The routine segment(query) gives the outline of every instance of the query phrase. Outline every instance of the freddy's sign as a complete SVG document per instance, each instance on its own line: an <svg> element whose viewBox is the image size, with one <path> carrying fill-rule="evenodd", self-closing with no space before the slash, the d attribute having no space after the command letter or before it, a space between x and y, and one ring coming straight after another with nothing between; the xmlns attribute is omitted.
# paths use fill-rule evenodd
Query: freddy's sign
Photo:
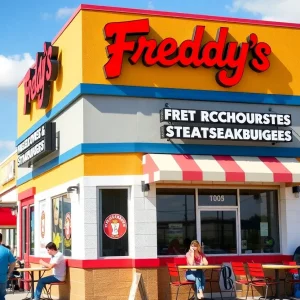
<svg viewBox="0 0 300 300"><path fill-rule="evenodd" d="M30 114L31 108L31 102L37 99L37 109L44 109L48 106L50 98L51 85L51 81L55 81L57 79L59 64L58 59L58 47L53 46L48 42L44 42L44 52L38 52L36 56L36 61L34 67L29 69L24 79L24 114Z"/></svg>
<svg viewBox="0 0 300 300"><path fill-rule="evenodd" d="M218 84L224 87L231 87L237 85L242 78L248 59L248 54L251 53L251 58L249 61L249 65L252 70L258 72L264 72L271 66L268 57L271 53L271 48L266 42L259 42L256 34L252 33L247 37L245 42L240 43L234 42L227 42L229 28L223 26L218 30L216 39L205 44L202 43L205 30L205 26L196 26L193 33L192 38L184 41L180 45L173 37L165 38L159 43L154 39L147 39L147 36L150 32L150 25L147 19L129 21L108 23L104 28L104 35L106 40L112 40L111 44L107 46L107 54L109 59L104 68L104 72L107 79L118 78L121 74L124 53L130 53L129 62L133 65L137 64L140 59L145 66L149 67L157 64L162 67L171 67L177 64L182 67L189 67L198 68L202 66L206 68L210 68L214 67L219 70L216 74L216 80ZM130 36L138 36L137 40L126 40Z"/></svg>

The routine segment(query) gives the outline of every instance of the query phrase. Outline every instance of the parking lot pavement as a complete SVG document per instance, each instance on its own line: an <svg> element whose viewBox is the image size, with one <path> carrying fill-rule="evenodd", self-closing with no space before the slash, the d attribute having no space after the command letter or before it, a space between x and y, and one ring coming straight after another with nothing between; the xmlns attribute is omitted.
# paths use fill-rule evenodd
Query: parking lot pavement
<svg viewBox="0 0 300 300"><path fill-rule="evenodd" d="M7 294L5 299L8 300L21 300L25 298L27 294L27 292L23 293L25 292L19 292L17 291L13 294L9 292Z"/></svg>

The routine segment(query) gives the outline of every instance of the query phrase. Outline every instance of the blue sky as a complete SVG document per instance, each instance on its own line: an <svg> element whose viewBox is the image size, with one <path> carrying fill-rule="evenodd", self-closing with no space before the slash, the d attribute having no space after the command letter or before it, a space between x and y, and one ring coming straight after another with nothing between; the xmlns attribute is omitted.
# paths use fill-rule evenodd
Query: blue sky
<svg viewBox="0 0 300 300"><path fill-rule="evenodd" d="M8 155L14 150L14 142L17 136L16 129L17 125L16 114L16 90L17 84L33 61L36 51L42 51L43 41L51 41L71 15L74 9L84 2L76 0L59 0L45 1L27 0L25 1L6 1L1 5L0 16L0 100L1 107L0 114L0 161ZM90 0L85 4L92 4L118 6L136 8L172 11L244 18L261 19L295 22L300 22L298 14L300 10L300 0L191 0L187 1L177 0L122 0L110 0L96 1Z"/></svg>

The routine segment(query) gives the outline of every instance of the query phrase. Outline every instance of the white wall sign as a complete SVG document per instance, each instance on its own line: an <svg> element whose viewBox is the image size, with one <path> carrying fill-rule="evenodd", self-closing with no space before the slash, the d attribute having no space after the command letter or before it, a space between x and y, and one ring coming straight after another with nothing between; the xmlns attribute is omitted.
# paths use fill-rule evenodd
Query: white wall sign
<svg viewBox="0 0 300 300"><path fill-rule="evenodd" d="M221 111L191 110L165 108L160 111L160 122L169 122L169 124L161 126L161 138L180 139L222 140L243 141L278 142L292 142L293 139L292 130L280 129L277 127L287 127L292 125L291 114L261 113L243 112ZM201 126L189 126L192 124L201 124ZM253 128L258 126L267 128ZM188 123L188 125L181 124ZM231 125L231 127L226 126Z"/></svg>
<svg viewBox="0 0 300 300"><path fill-rule="evenodd" d="M47 242L46 237L46 231L47 233L46 226L47 218L51 217L46 212L46 200L43 200L39 202L39 217L40 231L39 240L40 254L45 255L43 254L47 254L45 247Z"/></svg>

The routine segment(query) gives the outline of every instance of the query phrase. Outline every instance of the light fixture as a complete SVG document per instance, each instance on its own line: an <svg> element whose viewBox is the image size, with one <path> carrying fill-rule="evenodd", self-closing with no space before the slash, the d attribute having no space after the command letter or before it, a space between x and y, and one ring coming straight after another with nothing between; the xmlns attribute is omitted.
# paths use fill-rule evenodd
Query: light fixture
<svg viewBox="0 0 300 300"><path fill-rule="evenodd" d="M69 186L67 189L68 196L66 196L70 199L71 198L71 194L73 194L73 192L76 192L77 196L79 194L80 190L80 184L78 184L74 186Z"/></svg>
<svg viewBox="0 0 300 300"><path fill-rule="evenodd" d="M150 185L145 183L145 181L141 181L141 186L142 192L148 192L150 189Z"/></svg>
<svg viewBox="0 0 300 300"><path fill-rule="evenodd" d="M292 192L293 192L295 197L298 198L299 198L300 192L300 186L293 186L292 188Z"/></svg>
<svg viewBox="0 0 300 300"><path fill-rule="evenodd" d="M78 192L76 193L79 194L80 186L78 183L76 186L70 186L67 188L67 192L70 193L74 192L74 191Z"/></svg>
<svg viewBox="0 0 300 300"><path fill-rule="evenodd" d="M14 217L15 216L18 214L18 206L14 206L12 207L11 208L11 213Z"/></svg>

